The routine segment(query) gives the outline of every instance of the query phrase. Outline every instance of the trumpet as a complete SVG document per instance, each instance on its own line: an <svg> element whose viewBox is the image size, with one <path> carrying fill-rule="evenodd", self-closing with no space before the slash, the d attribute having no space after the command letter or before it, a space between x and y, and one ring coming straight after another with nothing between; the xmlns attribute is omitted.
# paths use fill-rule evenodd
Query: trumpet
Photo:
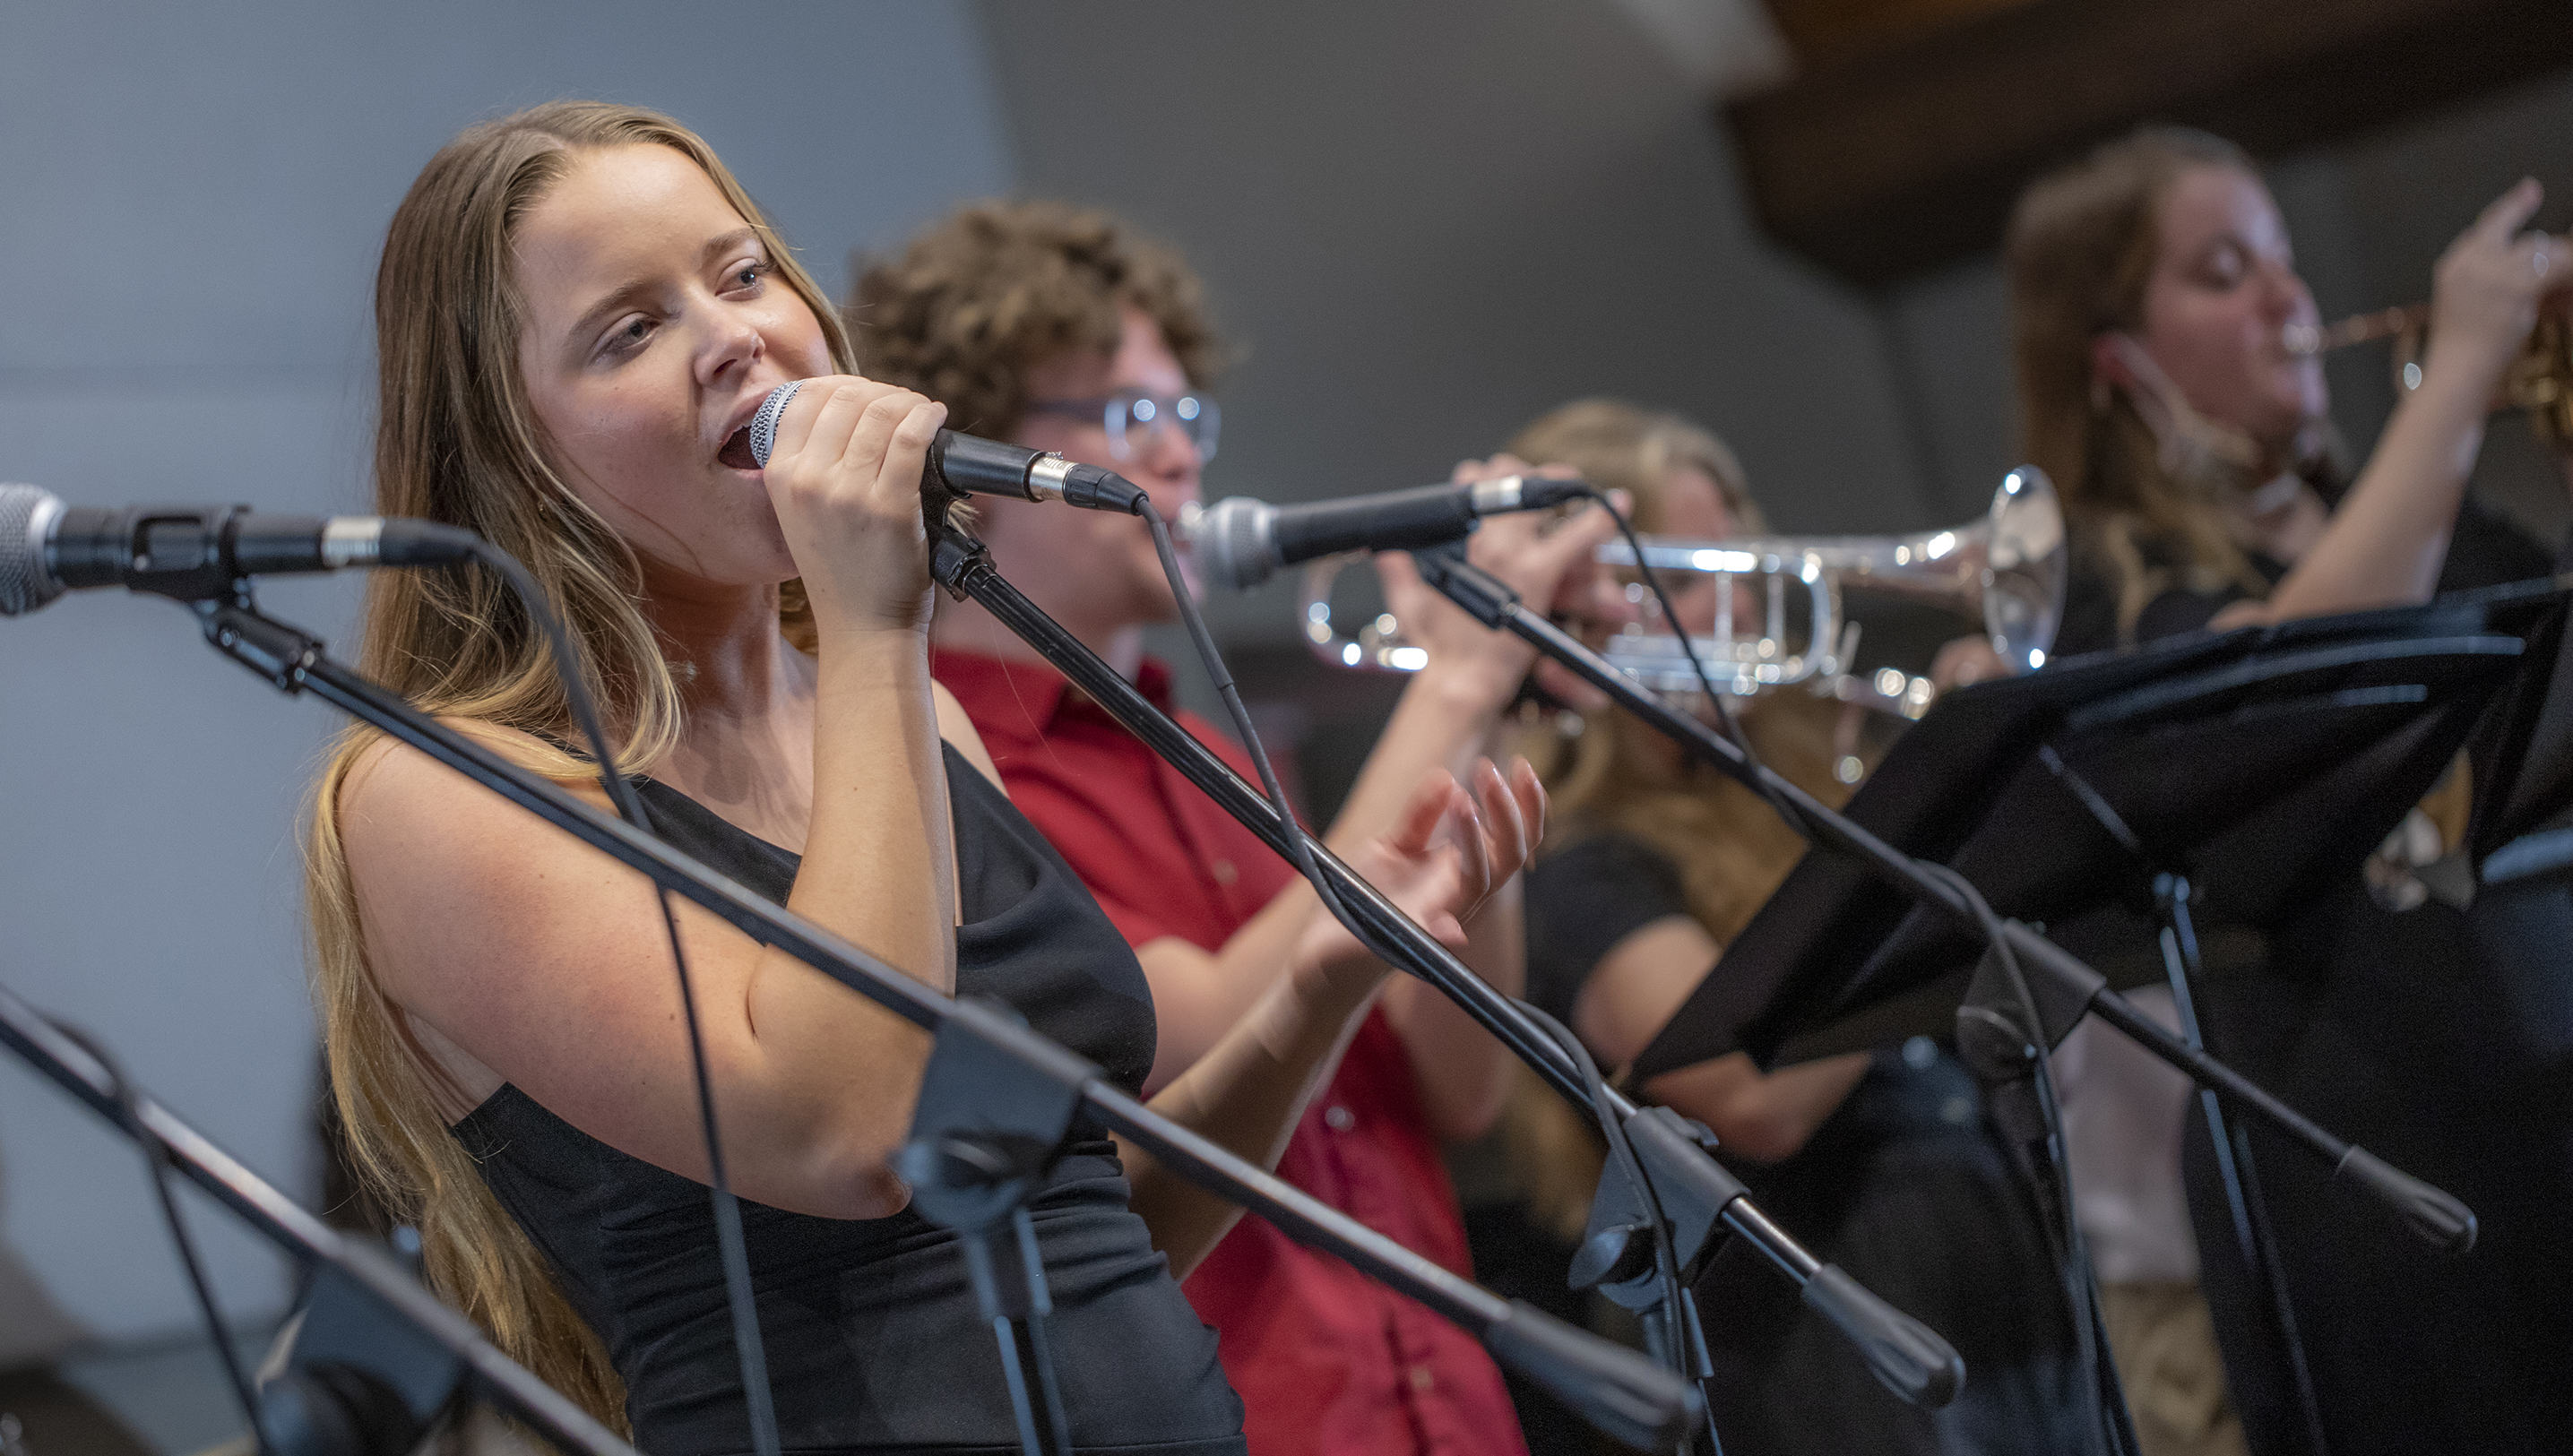
<svg viewBox="0 0 2573 1456"><path fill-rule="evenodd" d="M2573 451L2573 329L2560 306L2544 307L2525 347L2506 371L2491 405L2493 412L2524 411L2541 441L2558 452ZM2283 344L2290 355L2312 357L2387 339L2393 340L2392 368L2398 385L2405 390L2418 387L2430 330L2432 305L2422 303L2355 316L2326 327L2298 323L2285 326Z"/></svg>
<svg viewBox="0 0 2573 1456"><path fill-rule="evenodd" d="M1955 527L1903 536L1760 537L1719 540L1642 536L1642 565L1680 577L1667 582L1675 597L1706 578L1715 586L1713 631L1690 639L1717 690L1742 696L1792 687L1916 720L1927 712L1936 693L1930 680L1889 667L1870 673L1853 672L1860 623L1845 619L1843 589L1874 591L1943 606L1981 621L1996 652L2018 671L2044 666L2061 621L2066 587L2067 537L2060 502L2045 472L2026 465L2007 474L1982 517ZM1657 693L1683 696L1701 691L1696 669L1639 575L1636 553L1621 539L1600 546L1597 561L1624 574L1623 593L1632 613L1600 649L1608 662ZM1356 555L1311 562L1302 577L1301 614L1307 644L1327 663L1357 669L1416 671L1428 665L1428 651L1403 639L1397 619L1383 612L1344 634L1333 617L1332 584ZM1753 578L1757 636L1741 632L1738 583Z"/></svg>

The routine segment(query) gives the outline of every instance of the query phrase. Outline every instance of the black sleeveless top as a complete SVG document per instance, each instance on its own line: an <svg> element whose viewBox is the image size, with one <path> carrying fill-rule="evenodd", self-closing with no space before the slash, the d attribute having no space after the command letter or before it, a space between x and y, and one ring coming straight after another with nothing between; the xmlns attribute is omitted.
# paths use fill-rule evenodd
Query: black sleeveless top
<svg viewBox="0 0 2573 1456"><path fill-rule="evenodd" d="M954 1238L910 1210L873 1221L821 1219L743 1200L741 1212L782 1444L787 1453L948 1456L1019 1449L995 1340L978 1315ZM591 1139L506 1085L453 1127L495 1194L556 1268L573 1303L601 1336L624 1383L636 1446L657 1456L728 1456L751 1448L706 1186ZM1097 1126L1081 1126L1032 1208L1055 1308L1046 1326L1077 1448L1184 1456L1241 1456L1242 1408L1218 1365L1216 1336L1193 1312L1134 1212L1113 1142ZM1096 1062L1129 1092L1140 1089L1154 1057L1156 1030L1148 986L1134 954L1074 874L1000 791L951 749L946 752L964 923L957 931L957 994L1003 998L1041 1033ZM682 850L783 904L801 857L753 837L663 784L638 784L657 831Z"/></svg>

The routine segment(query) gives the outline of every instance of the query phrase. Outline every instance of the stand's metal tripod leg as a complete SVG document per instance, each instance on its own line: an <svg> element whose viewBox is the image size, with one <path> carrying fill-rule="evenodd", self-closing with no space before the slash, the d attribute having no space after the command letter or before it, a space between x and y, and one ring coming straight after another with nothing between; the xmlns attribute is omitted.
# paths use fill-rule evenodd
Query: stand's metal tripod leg
<svg viewBox="0 0 2573 1456"><path fill-rule="evenodd" d="M2084 1014L2082 1005L2033 986L2024 1005L2003 973L2001 957L1988 949L1957 1013L1959 1057L1985 1091L1990 1117L2032 1199L2042 1234L2055 1264L2090 1393L2099 1410L2098 1449L2107 1456L2136 1456L2142 1448L2109 1341L2095 1273L2079 1225L2065 1165L2067 1140L2045 1056ZM2025 1024L2030 1013L2039 1019L2036 1028Z"/></svg>
<svg viewBox="0 0 2573 1456"><path fill-rule="evenodd" d="M2297 1409L2303 1450L2310 1456L2328 1456L2320 1413L2276 1242L2261 1195L2246 1129L2229 1119L2214 1092L2201 1090L2195 1094L2209 1133L2214 1162L2226 1202L2238 1254L2261 1300L2263 1319L2285 1365ZM2155 895L2161 952L2184 1043L2193 1050L2204 1050L2204 1039L2196 1008L2196 990L2202 968L2189 905L2190 883L2183 877L2166 874L2155 877Z"/></svg>
<svg viewBox="0 0 2573 1456"><path fill-rule="evenodd" d="M1072 1450L1068 1418L1042 1324L1050 1309L1039 1248L1028 1212L1023 1206L1012 1210L1005 1224L958 1230L980 1311L993 1328L1023 1452L1031 1456L1068 1456Z"/></svg>

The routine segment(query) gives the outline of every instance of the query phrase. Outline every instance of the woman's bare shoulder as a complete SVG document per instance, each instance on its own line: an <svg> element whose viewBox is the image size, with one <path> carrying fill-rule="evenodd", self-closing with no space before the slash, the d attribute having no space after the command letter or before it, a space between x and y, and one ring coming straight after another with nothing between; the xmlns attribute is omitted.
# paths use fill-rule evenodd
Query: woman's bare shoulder
<svg viewBox="0 0 2573 1456"><path fill-rule="evenodd" d="M390 739L380 739L360 749L335 786L335 825L356 891L379 914L410 904L482 905L494 911L533 892L554 863L583 850L574 840L512 802L417 749ZM473 720L447 719L446 725L503 757L541 773L566 766L560 753L534 735ZM602 809L608 803L595 782L556 780L558 786Z"/></svg>
<svg viewBox="0 0 2573 1456"><path fill-rule="evenodd" d="M379 736L359 750L336 785L337 810L344 826L370 821L387 811L404 811L479 799L505 805L496 793L413 747L387 736ZM450 717L439 719L440 724L570 792L604 806L607 800L593 778L553 778L565 761L560 751L534 734L474 719Z"/></svg>

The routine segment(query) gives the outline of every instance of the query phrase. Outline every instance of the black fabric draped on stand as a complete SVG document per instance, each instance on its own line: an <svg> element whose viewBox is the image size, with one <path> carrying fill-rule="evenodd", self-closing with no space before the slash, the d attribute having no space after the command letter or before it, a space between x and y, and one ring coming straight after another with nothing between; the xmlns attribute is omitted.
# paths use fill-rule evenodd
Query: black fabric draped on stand
<svg viewBox="0 0 2573 1456"><path fill-rule="evenodd" d="M955 1238L911 1211L876 1220L831 1220L743 1202L744 1223L783 1445L800 1456L968 1456L1019 1451L997 1350L978 1314ZM747 1426L723 1288L714 1276L707 1187L601 1144L505 1086L455 1127L502 1202L548 1256L625 1379L637 1447L667 1456L718 1456L747 1450ZM1073 1143L1031 1205L1055 1307L1048 1326L1078 1449L1089 1453L1147 1449L1157 1456L1240 1456L1242 1409L1218 1365L1216 1337L1189 1306L1135 1213L1113 1143L1101 1128L1076 1126ZM1132 951L1069 869L1001 793L950 749L946 755L960 875L957 995L1004 999L1042 1034L1096 1062L1130 1092L1140 1089L1154 1056L1155 1028L1149 990ZM800 857L757 839L665 786L645 782L642 793L660 832L675 846L782 904ZM650 913L650 899L637 888L636 914Z"/></svg>

